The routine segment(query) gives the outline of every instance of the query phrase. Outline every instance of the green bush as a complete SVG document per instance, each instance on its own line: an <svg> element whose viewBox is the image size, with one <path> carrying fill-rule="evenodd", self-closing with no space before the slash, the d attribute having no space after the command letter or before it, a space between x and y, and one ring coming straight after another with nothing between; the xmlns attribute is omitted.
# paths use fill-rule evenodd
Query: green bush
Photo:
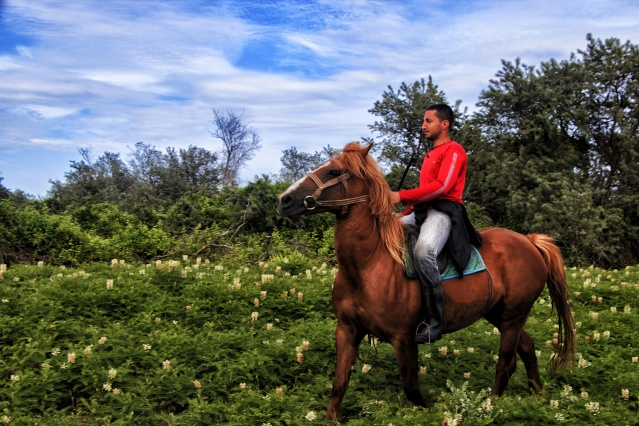
<svg viewBox="0 0 639 426"><path fill-rule="evenodd" d="M83 229L103 238L109 238L119 233L124 231L129 223L137 221L133 215L121 211L116 205L108 203L98 203L96 204L90 204L77 207L70 207L67 211L78 225Z"/></svg>
<svg viewBox="0 0 639 426"><path fill-rule="evenodd" d="M12 226L5 228L5 239L11 245L7 248L17 260L44 260L66 264L77 264L84 261L94 260L89 250L89 237L69 216L48 214L46 209L39 210L36 205L29 204L20 208L5 205L5 214L9 215L8 222Z"/></svg>
<svg viewBox="0 0 639 426"><path fill-rule="evenodd" d="M170 241L168 235L158 227L150 228L143 224L130 224L122 231L109 240L108 244L110 248L124 258L145 261L167 252L170 246Z"/></svg>

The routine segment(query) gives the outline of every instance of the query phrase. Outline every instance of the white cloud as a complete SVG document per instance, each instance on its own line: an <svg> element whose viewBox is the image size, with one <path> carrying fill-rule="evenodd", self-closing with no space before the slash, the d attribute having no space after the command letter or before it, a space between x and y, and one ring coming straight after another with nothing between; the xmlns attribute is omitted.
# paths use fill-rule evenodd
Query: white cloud
<svg viewBox="0 0 639 426"><path fill-rule="evenodd" d="M33 57L29 48L25 46L19 46L16 46L16 50L20 56L28 59L32 59Z"/></svg>
<svg viewBox="0 0 639 426"><path fill-rule="evenodd" d="M78 111L76 109L56 107L55 106L39 105L24 105L24 113L34 113L40 117L47 119L54 119L59 118L73 114Z"/></svg>

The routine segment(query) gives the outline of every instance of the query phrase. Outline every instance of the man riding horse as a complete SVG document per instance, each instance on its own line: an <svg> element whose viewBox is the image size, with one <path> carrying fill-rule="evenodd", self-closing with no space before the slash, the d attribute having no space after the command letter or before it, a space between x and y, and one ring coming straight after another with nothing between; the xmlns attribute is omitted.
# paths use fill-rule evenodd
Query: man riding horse
<svg viewBox="0 0 639 426"><path fill-rule="evenodd" d="M470 244L480 247L482 240L469 221L462 198L465 183L467 156L463 147L458 143L450 139L450 129L454 121L454 114L449 105L437 104L429 107L425 113L422 129L427 139L432 140L433 148L425 155L421 170L419 187L398 192L391 192L391 201L396 204L400 202L409 206L403 213L402 222L407 234L417 237L413 250L415 269L422 285L422 296L429 315L429 322L420 324L415 337L416 343L432 343L442 336L443 298L442 280L439 272L437 258L448 242L450 254L457 269L462 272L468 263L471 251Z"/></svg>

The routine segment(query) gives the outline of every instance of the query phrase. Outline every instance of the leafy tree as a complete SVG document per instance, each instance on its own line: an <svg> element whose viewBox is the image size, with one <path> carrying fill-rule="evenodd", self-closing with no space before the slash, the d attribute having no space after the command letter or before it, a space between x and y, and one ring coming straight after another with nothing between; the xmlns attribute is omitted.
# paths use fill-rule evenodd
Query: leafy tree
<svg viewBox="0 0 639 426"><path fill-rule="evenodd" d="M201 148L189 146L189 148L177 151L173 148L167 148L167 152L164 156L163 167L154 169L157 180L155 187L158 198L169 201L171 205L182 198L184 194L197 193L211 194L217 191L220 181L220 170L216 154Z"/></svg>
<svg viewBox="0 0 639 426"><path fill-rule="evenodd" d="M11 193L2 183L2 181L5 179L2 177L0 177L0 200L3 199L7 198L9 197Z"/></svg>
<svg viewBox="0 0 639 426"><path fill-rule="evenodd" d="M231 195L223 191L223 193L210 196L199 194L191 194L183 197L168 208L166 213L161 216L168 233L175 235L194 232L200 229L205 229L214 227L226 229L231 228L234 222L231 212L229 211L227 198ZM232 194L235 191L228 191Z"/></svg>
<svg viewBox="0 0 639 426"><path fill-rule="evenodd" d="M73 219L83 230L88 231L102 238L110 238L126 229L127 225L139 221L135 217L122 211L114 204L104 202L102 203L96 203L80 206L74 209L70 209L69 214Z"/></svg>
<svg viewBox="0 0 639 426"><path fill-rule="evenodd" d="M468 142L474 160L469 162L468 185L469 197L484 207L494 222L522 232L551 232L562 237L561 242L575 256L570 261L582 263L597 263L604 266L629 264L639 255L638 214L639 210L638 125L639 112L637 108L639 59L637 46L611 39L605 41L595 40L589 34L587 49L561 63L553 60L536 67L504 61L502 69L480 97L480 110L469 123L480 136ZM575 218L587 211L593 222L600 224L596 229L579 221L571 226L566 225L566 218ZM577 197L579 203L570 202L569 195Z"/></svg>
<svg viewBox="0 0 639 426"><path fill-rule="evenodd" d="M81 161L71 161L71 171L64 174L66 182L52 181L52 188L49 192L54 201L50 205L57 209L63 210L67 205L109 201L116 202L121 199L135 181L127 166L120 158L121 154L106 152L95 161L92 161L90 150L82 147L79 151L82 157Z"/></svg>
<svg viewBox="0 0 639 426"><path fill-rule="evenodd" d="M157 173L166 166L162 152L158 150L152 145L141 142L137 142L133 150L129 155L129 167L132 174L138 181L147 183L150 187L154 187L158 185L160 178Z"/></svg>
<svg viewBox="0 0 639 426"><path fill-rule="evenodd" d="M237 180L240 169L250 160L254 157L256 151L261 148L258 133L245 122L244 123L243 114L239 115L232 111L223 112L213 109L215 130L210 132L212 136L221 140L223 145L222 152L221 183L222 187L231 186L237 186Z"/></svg>
<svg viewBox="0 0 639 426"><path fill-rule="evenodd" d="M14 216L15 206L6 199L0 199L0 223L3 223L0 227L0 263L7 264L11 258L16 246L15 235L13 231L15 228L15 221Z"/></svg>
<svg viewBox="0 0 639 426"><path fill-rule="evenodd" d="M166 209L185 195L194 193L211 194L218 190L220 182L220 170L216 155L204 149L192 146L178 150L169 147L164 155L153 146L138 142L129 157L129 164L121 160L119 154L106 152L95 161L91 159L90 152L86 149L81 149L82 161L71 161L71 171L65 174L65 182L52 182L51 199L47 202L56 212L77 206L106 202L115 204L124 211L146 218L144 222L150 226L156 218L152 209Z"/></svg>
<svg viewBox="0 0 639 426"><path fill-rule="evenodd" d="M613 259L609 259L610 264L627 264L639 257L639 107L639 46L613 38L605 40L595 39L589 33L587 37L588 45L584 51L578 51L583 59L563 62L550 69L563 71L567 69L577 68L582 70L577 75L582 86L570 99L571 113L563 113L563 127L573 143L584 151L587 159L586 173L593 191L593 203L606 209L607 214L614 215L616 209L620 209L624 237L613 245L619 248Z"/></svg>
<svg viewBox="0 0 639 426"><path fill-rule="evenodd" d="M469 199L485 207L493 222L523 232L529 232L529 225L539 203L546 202L552 191L541 187L545 175L556 172L560 180L576 178L574 171L578 156L568 141L553 122L549 113L554 103L544 89L544 81L534 67L524 65L518 60L514 63L503 61L503 67L480 97L480 111L474 115L469 125L475 135L462 143L470 151L466 195Z"/></svg>

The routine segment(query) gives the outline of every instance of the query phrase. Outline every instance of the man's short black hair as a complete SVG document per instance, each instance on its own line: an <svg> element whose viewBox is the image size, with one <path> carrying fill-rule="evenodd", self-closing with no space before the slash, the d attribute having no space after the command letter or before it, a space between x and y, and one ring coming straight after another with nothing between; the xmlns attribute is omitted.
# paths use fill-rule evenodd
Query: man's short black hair
<svg viewBox="0 0 639 426"><path fill-rule="evenodd" d="M441 121L445 120L449 121L449 128L452 128L454 121L454 113L452 109L449 105L445 104L435 104L428 107L426 111L434 110L437 116Z"/></svg>

